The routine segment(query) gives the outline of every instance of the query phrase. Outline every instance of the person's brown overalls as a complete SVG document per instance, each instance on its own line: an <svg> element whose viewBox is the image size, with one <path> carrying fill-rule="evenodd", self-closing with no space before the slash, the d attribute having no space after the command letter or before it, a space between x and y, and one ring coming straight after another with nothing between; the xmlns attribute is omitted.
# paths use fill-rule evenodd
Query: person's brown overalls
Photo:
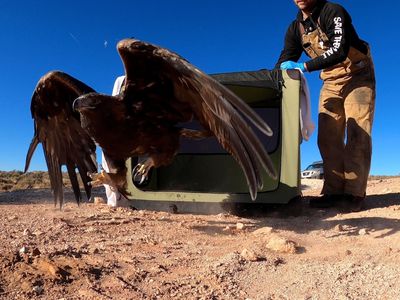
<svg viewBox="0 0 400 300"><path fill-rule="evenodd" d="M318 144L323 161L324 169L324 184L321 194L350 194L354 196L365 196L367 183L370 167L372 150L371 131L373 120L375 101L375 79L373 63L369 51L367 56L351 46L348 55L345 61L322 71L320 77L324 82L320 94L318 127ZM317 29L306 34L303 25L299 22L303 46L309 57L314 58L322 55L329 47L329 40L317 23ZM345 143L345 134L347 138Z"/></svg>

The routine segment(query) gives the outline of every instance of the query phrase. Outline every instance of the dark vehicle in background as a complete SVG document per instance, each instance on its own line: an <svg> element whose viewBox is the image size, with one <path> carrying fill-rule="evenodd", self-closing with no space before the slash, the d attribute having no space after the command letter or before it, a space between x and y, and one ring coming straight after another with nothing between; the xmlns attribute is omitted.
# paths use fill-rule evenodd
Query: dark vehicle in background
<svg viewBox="0 0 400 300"><path fill-rule="evenodd" d="M305 170L301 172L301 178L304 179L323 179L324 177L323 162L321 161L316 161L309 165Z"/></svg>

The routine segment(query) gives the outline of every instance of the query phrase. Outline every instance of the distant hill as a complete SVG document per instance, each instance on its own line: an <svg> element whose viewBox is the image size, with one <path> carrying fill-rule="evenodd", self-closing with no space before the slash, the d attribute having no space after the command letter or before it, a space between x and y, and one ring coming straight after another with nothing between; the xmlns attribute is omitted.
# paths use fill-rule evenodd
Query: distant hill
<svg viewBox="0 0 400 300"><path fill-rule="evenodd" d="M25 189L50 188L50 180L47 172L41 171L28 172L24 174L22 171L0 171L0 191L11 191ZM70 186L70 182L67 173L63 173L63 182L65 186Z"/></svg>

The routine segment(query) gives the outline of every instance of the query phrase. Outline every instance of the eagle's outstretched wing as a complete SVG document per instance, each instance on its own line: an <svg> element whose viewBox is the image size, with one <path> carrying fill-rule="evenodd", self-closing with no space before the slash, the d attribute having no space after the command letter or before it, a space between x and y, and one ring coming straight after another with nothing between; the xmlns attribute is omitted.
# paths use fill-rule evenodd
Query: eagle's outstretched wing
<svg viewBox="0 0 400 300"><path fill-rule="evenodd" d="M266 150L248 123L249 120L256 128L268 136L272 136L272 131L262 118L242 100L225 87L175 53L163 48L147 43L132 39L125 39L118 43L117 48L124 64L126 76L125 93L129 93L129 84L133 85L135 90L151 90L151 86L157 82L164 82L172 84L174 99L165 99L177 110L190 108L194 115L206 130L210 130L214 134L221 145L232 155L242 168L246 177L252 199L256 198L257 190L262 188L262 180L261 169L265 170L270 177L276 177L275 169Z"/></svg>
<svg viewBox="0 0 400 300"><path fill-rule="evenodd" d="M61 166L66 165L76 199L78 203L81 199L81 195L78 180L76 173L77 168L84 184L87 197L90 198L91 188L87 183L91 180L86 173L97 171L96 154L96 147L94 142L88 134L81 127L79 114L72 110L72 105L74 100L81 95L95 91L80 81L65 73L57 71L46 73L39 81L33 93L31 104L31 111L34 122L34 135L27 154L25 168L25 172L28 170L31 158L38 144L42 143L50 178L52 188L55 198L55 203L59 202L61 207L63 200L63 187Z"/></svg>

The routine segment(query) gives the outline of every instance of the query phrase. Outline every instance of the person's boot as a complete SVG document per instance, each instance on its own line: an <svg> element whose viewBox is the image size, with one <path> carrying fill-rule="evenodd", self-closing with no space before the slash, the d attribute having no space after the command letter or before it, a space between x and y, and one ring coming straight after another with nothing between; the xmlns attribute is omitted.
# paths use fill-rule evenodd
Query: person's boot
<svg viewBox="0 0 400 300"><path fill-rule="evenodd" d="M316 197L310 199L309 204L310 207L315 208L329 208L335 206L336 202L342 199L343 195L339 195L335 194L331 195L327 194L324 194L324 195Z"/></svg>
<svg viewBox="0 0 400 300"><path fill-rule="evenodd" d="M365 196L356 196L348 194L346 194L344 198L344 201L341 202L340 207L341 208L347 212L358 212L364 209L365 207Z"/></svg>

